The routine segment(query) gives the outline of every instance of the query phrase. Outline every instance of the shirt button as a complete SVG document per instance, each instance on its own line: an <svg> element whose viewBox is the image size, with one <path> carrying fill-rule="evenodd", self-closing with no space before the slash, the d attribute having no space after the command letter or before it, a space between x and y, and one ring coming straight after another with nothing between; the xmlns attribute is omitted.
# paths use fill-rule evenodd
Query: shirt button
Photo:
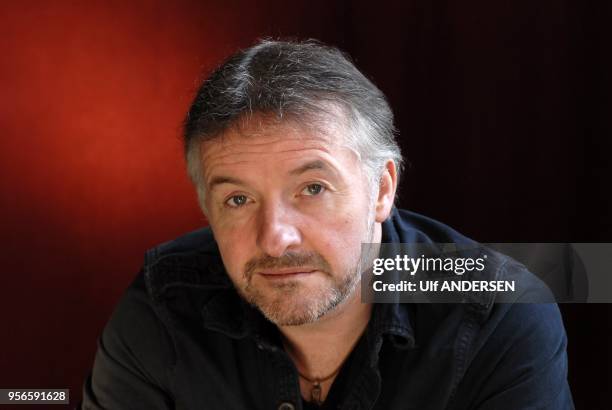
<svg viewBox="0 0 612 410"><path fill-rule="evenodd" d="M295 408L293 404L289 402L284 402L279 405L278 410L295 410Z"/></svg>

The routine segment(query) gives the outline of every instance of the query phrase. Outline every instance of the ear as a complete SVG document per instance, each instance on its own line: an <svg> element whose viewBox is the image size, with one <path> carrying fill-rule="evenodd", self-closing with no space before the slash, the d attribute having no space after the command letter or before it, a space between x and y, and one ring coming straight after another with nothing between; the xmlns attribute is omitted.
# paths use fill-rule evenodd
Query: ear
<svg viewBox="0 0 612 410"><path fill-rule="evenodd" d="M381 223L385 221L389 216L393 206L397 185L397 171L395 163L393 160L388 160L385 165L385 168L382 173L379 181L378 194L375 206L375 221Z"/></svg>

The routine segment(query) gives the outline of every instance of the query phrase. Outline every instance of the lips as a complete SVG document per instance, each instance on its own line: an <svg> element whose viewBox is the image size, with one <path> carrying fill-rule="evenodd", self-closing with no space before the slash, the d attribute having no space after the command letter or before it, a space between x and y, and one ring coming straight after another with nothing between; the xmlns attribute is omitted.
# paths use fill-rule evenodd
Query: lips
<svg viewBox="0 0 612 410"><path fill-rule="evenodd" d="M266 278L271 279L278 279L289 278L308 275L313 273L317 271L316 269L300 268L290 268L292 269L273 270L257 272L260 275Z"/></svg>

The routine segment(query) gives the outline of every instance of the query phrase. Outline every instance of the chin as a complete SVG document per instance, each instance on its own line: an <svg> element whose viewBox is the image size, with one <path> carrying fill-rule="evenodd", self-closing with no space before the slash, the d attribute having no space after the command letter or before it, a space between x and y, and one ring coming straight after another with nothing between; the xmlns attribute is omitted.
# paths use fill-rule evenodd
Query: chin
<svg viewBox="0 0 612 410"><path fill-rule="evenodd" d="M278 326L299 326L315 322L333 309L344 300L345 296L334 289L320 289L316 290L306 289L301 289L298 287L269 290L265 293L251 290L245 297L247 301L258 308L266 318Z"/></svg>

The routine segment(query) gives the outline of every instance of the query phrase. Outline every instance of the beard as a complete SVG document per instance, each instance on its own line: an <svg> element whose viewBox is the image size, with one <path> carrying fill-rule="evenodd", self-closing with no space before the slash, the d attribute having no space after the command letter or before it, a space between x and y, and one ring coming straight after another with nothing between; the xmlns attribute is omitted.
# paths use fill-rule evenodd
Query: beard
<svg viewBox="0 0 612 410"><path fill-rule="evenodd" d="M323 276L315 278L309 278L305 281L289 278L278 283L260 283L268 280L261 278L256 279L251 275L246 275L246 285L242 290L242 296L251 304L257 307L267 319L279 326L296 326L314 322L340 304L351 295L359 283L360 275L358 270L352 270L336 276L329 270L322 269L317 267L317 272L309 275ZM277 258L263 257L258 260L258 268L262 266L284 268L306 266L310 268L318 265L311 263L316 260L324 260L320 254L312 252L299 254L291 252ZM290 262L296 259L310 262L303 265L295 265Z"/></svg>
<svg viewBox="0 0 612 410"><path fill-rule="evenodd" d="M359 285L364 264L363 247L361 253L355 257L350 267L341 272L333 272L330 264L323 256L315 252L297 252L289 251L277 258L268 255L251 259L245 266L243 287L237 286L237 290L247 302L258 308L267 319L278 326L297 326L315 322L326 314L332 311L352 295ZM281 281L270 281L255 274L257 270L289 268L299 268L306 267L310 270L314 269L316 277L309 277L304 280L287 278ZM364 243L371 243L374 233L374 217L372 213L368 218Z"/></svg>

